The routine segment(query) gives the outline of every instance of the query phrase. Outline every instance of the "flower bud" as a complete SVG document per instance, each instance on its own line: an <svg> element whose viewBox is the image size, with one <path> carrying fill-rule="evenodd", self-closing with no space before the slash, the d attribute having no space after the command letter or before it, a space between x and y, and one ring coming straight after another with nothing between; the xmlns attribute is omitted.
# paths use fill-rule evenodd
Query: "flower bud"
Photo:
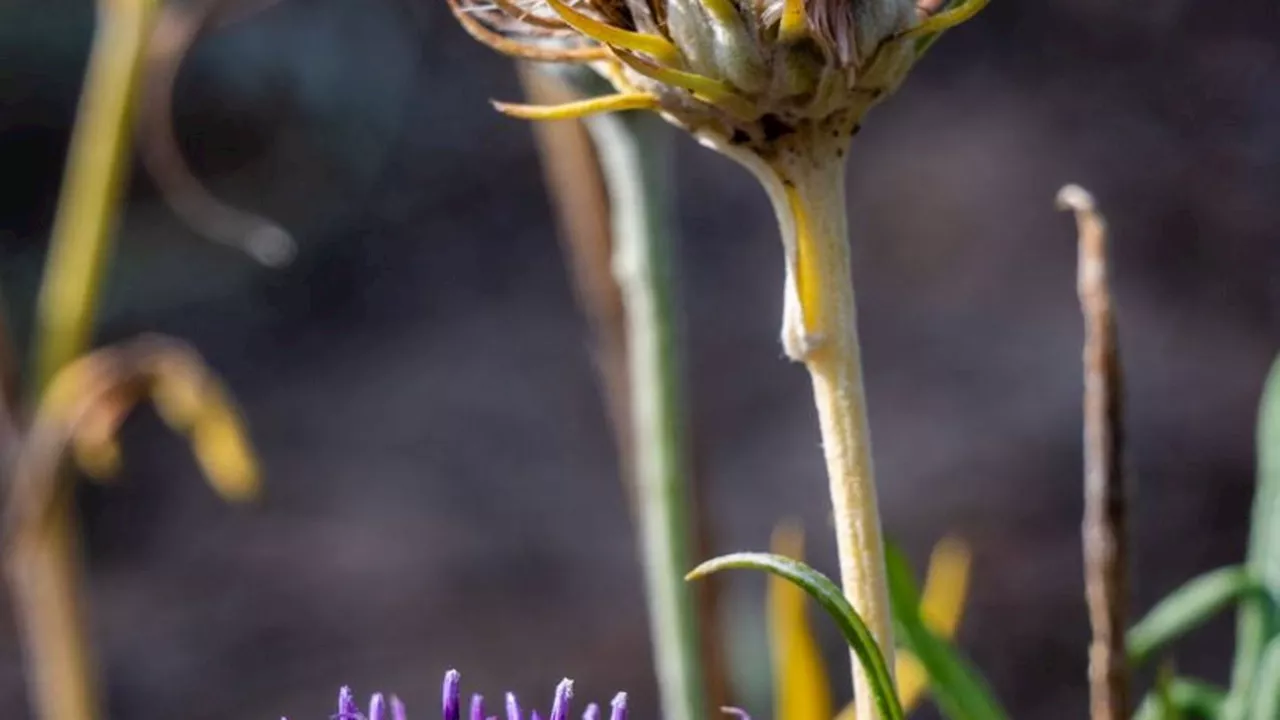
<svg viewBox="0 0 1280 720"><path fill-rule="evenodd" d="M457 18L473 36L503 52L528 59L588 63L614 86L618 94L550 108L499 105L507 114L536 119L576 117L597 112L642 108L656 108L669 120L718 145L742 146L766 158L775 153L777 139L795 133L847 134L856 128L867 111L898 86L909 70L940 32L974 15L988 0L952 0L932 17L912 0L448 0ZM929 0L927 7L945 4Z"/></svg>

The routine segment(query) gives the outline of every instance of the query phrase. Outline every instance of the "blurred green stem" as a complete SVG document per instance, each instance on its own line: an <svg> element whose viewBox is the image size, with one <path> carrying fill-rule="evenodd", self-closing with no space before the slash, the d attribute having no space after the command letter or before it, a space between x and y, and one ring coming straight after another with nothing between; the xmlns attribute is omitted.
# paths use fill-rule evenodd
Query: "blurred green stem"
<svg viewBox="0 0 1280 720"><path fill-rule="evenodd" d="M110 251L110 241L118 219L119 199L130 153L131 118L143 53L158 5L157 0L102 0L98 5L98 23L72 138L38 308L34 391L37 397L57 371L86 350L90 342L99 290ZM98 700L81 603L79 541L70 496L60 493L44 520L23 536L15 538L9 550L8 564L23 641L34 715L49 720L90 720L98 716Z"/></svg>
<svg viewBox="0 0 1280 720"><path fill-rule="evenodd" d="M673 233L666 193L670 176L670 130L656 114L627 112L599 116L588 121L600 158L610 198L614 245L613 270L622 292L628 344L634 463L641 554L644 567L653 649L661 696L662 716L667 720L694 720L704 715L705 685L692 589L682 580L691 563L689 471L675 296Z"/></svg>

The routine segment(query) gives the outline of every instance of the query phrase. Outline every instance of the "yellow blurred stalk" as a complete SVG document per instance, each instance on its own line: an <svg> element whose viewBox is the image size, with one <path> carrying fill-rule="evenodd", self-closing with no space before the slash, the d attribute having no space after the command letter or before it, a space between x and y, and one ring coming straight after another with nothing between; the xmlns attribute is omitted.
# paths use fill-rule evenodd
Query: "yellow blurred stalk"
<svg viewBox="0 0 1280 720"><path fill-rule="evenodd" d="M61 368L86 350L91 340L99 291L119 215L119 202L130 156L131 120L142 57L158 5L157 0L101 0L98 4L98 22L72 138L39 301L35 367L37 396ZM70 494L59 493L45 521L12 541L7 561L23 643L33 714L46 720L90 720L99 716L98 692L81 604L79 537Z"/></svg>
<svg viewBox="0 0 1280 720"><path fill-rule="evenodd" d="M806 610L806 595L802 589L782 578L771 575L768 581L768 627L774 678L775 720L829 720L833 717L830 679ZM962 617L968 588L971 557L968 547L958 539L946 538L936 545L930 558L920 608L925 625L942 638L952 640ZM904 710L910 713L923 699L928 687L927 674L917 658L907 650L899 648L896 658L895 676L898 694ZM775 529L771 544L773 552L797 560L804 560L803 531L797 523L782 523ZM836 720L854 720L856 706L852 701L836 716Z"/></svg>

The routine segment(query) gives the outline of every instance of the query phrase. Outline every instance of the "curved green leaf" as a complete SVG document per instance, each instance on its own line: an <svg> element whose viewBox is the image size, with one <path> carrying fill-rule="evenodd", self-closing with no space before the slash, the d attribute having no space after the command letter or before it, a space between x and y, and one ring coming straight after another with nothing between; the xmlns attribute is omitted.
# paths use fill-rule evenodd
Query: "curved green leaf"
<svg viewBox="0 0 1280 720"><path fill-rule="evenodd" d="M686 579L697 579L727 569L755 569L775 574L797 585L820 604L834 620L868 675L875 703L881 720L903 720L904 713L896 693L895 686L882 652L865 624L837 586L823 575L805 564L783 556L766 553L733 553L704 562L687 575Z"/></svg>
<svg viewBox="0 0 1280 720"><path fill-rule="evenodd" d="M919 599L909 564L902 553L896 547L888 546L886 553L890 598L897 628L898 641L915 654L928 674L931 692L943 714L952 720L1005 720L1007 715L977 671L947 642L939 638L926 627L919 614Z"/></svg>
<svg viewBox="0 0 1280 720"><path fill-rule="evenodd" d="M1203 623L1238 599L1259 590L1260 586L1250 573L1242 567L1233 566L1211 571L1191 580L1164 598L1127 632L1126 641L1130 662L1136 666L1146 662L1154 652Z"/></svg>
<svg viewBox="0 0 1280 720"><path fill-rule="evenodd" d="M1280 635L1270 641L1263 653L1253 685L1253 695L1248 714L1249 720L1275 720L1280 717Z"/></svg>
<svg viewBox="0 0 1280 720"><path fill-rule="evenodd" d="M1246 567L1265 589L1261 596L1242 603L1237 622L1237 646L1232 682L1233 707L1229 714L1234 718L1241 717L1243 699L1252 696L1252 686L1268 642L1280 631L1280 618L1276 608L1280 603L1280 358L1272 367L1263 393L1257 431L1258 476L1251 521L1250 537Z"/></svg>
<svg viewBox="0 0 1280 720"><path fill-rule="evenodd" d="M1161 686L1151 691L1144 699L1134 716L1134 720L1166 720L1171 715L1185 715L1203 720L1215 720L1220 717L1226 700L1226 693L1220 688L1200 681L1183 678L1170 678Z"/></svg>

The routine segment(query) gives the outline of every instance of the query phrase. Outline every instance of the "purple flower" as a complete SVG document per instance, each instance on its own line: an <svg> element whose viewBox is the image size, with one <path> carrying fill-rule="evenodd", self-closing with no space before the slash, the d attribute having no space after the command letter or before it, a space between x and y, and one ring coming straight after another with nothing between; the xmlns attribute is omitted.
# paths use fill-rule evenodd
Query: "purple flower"
<svg viewBox="0 0 1280 720"><path fill-rule="evenodd" d="M404 705L393 695L388 699L381 694L372 695L367 715L361 712L349 687L343 687L339 694L337 713L330 720L407 720ZM461 720L460 674L454 669L445 674L442 690L442 720ZM573 681L564 678L556 687L548 720L569 720L570 704L573 694ZM499 720L497 715L486 715L483 696L473 693L470 703L468 720ZM612 700L609 720L627 720L626 693L620 692ZM505 700L506 720L526 720L514 694L507 692ZM600 720L600 708L594 703L587 706L582 715L582 720ZM542 720L542 716L535 710L528 715L528 720Z"/></svg>

